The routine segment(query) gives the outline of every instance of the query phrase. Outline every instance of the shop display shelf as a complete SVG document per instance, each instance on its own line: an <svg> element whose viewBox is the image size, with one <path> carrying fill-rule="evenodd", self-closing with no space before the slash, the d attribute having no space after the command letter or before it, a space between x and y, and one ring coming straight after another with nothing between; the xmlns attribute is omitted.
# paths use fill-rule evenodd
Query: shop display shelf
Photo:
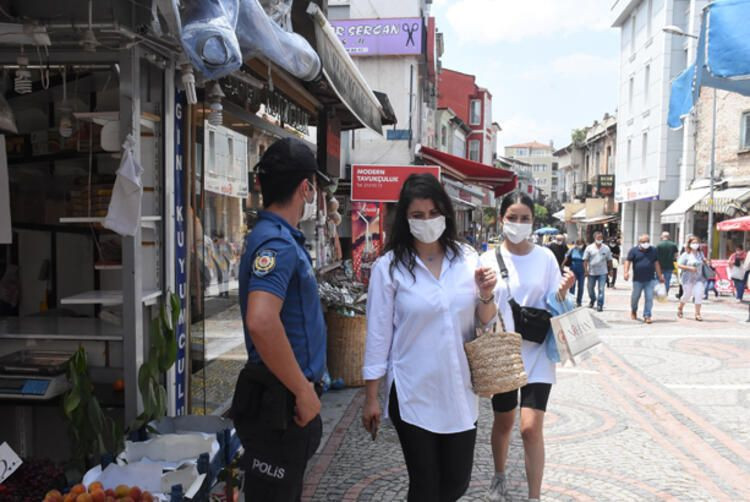
<svg viewBox="0 0 750 502"><path fill-rule="evenodd" d="M61 224L102 224L106 217L63 217L59 220ZM161 216L141 216L141 227L155 230L158 222L162 220Z"/></svg>
<svg viewBox="0 0 750 502"><path fill-rule="evenodd" d="M60 299L60 304L65 305L89 305L96 304L104 306L114 306L123 304L123 292L118 290L95 290L74 295ZM143 292L142 299L143 304L147 306L154 305L162 293L160 290L148 290Z"/></svg>
<svg viewBox="0 0 750 502"><path fill-rule="evenodd" d="M25 318L10 318L0 321L0 339L9 340L40 340L117 342L123 340L122 328L111 323L91 318L47 317L29 317Z"/></svg>
<svg viewBox="0 0 750 502"><path fill-rule="evenodd" d="M109 122L115 121L119 121L120 117L119 111L109 111L107 112L79 112L73 114L75 118L82 121L92 121L92 122L102 126ZM161 120L159 116L145 112L141 114L140 126L152 132L156 130L156 123Z"/></svg>

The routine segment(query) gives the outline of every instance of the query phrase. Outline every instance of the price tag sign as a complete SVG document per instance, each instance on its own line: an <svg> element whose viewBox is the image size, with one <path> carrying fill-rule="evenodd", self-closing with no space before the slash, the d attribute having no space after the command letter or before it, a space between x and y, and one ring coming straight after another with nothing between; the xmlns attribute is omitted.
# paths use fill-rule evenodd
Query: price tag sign
<svg viewBox="0 0 750 502"><path fill-rule="evenodd" d="M10 477L20 466L22 464L22 460L18 456L10 447L7 442L3 442L0 446L0 484Z"/></svg>

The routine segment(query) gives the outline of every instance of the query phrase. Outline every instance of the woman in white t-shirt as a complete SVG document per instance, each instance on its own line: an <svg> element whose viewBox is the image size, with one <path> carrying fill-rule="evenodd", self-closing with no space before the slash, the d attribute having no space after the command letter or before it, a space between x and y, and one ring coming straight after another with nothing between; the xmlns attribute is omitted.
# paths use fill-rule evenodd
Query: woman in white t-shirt
<svg viewBox="0 0 750 502"><path fill-rule="evenodd" d="M432 174L410 175L402 188L386 253L375 262L371 272L368 292L366 348L363 375L366 382L366 398L362 418L364 427L375 437L381 414L378 391L382 378L386 380L386 410L397 432L404 456L409 477L408 501L455 501L467 490L471 478L478 413L478 400L472 389L468 362L463 345L474 338L477 324L486 325L496 319L496 305L493 294L497 280L492 269L480 267L478 254L472 247L457 240L456 225L451 200L438 180Z"/></svg>
<svg viewBox="0 0 750 502"><path fill-rule="evenodd" d="M499 209L505 238L501 246L501 254L508 273L508 285L500 278L495 290L495 298L501 298L500 293L509 289L509 293L519 306L530 307L547 310L547 298L551 294L565 295L575 281L575 276L569 272L562 276L555 257L550 250L533 244L529 239L533 225L534 203L526 194L517 192L505 197ZM540 496L545 458L543 436L543 420L551 388L555 381L555 363L548 358L545 344L527 340L522 327L516 326L512 314L503 316L507 329L521 333L524 338L522 345L522 356L529 381L520 391L521 422L520 426L525 452L529 501L538 500ZM489 501L503 501L507 499L505 470L512 430L519 401L517 390L493 396L492 403L495 414L492 432L492 446L495 468L495 475L490 486ZM493 250L482 255L481 262L499 272L498 260ZM503 313L509 309L500 308Z"/></svg>

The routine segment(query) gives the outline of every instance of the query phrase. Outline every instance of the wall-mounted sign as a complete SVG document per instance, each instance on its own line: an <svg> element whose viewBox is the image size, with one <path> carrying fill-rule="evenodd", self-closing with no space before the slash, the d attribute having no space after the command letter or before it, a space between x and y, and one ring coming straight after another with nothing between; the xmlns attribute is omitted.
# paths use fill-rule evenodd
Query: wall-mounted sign
<svg viewBox="0 0 750 502"><path fill-rule="evenodd" d="M421 18L394 18L392 19L362 19L331 21L334 30L351 56L415 55L422 54L423 36L423 23Z"/></svg>
<svg viewBox="0 0 750 502"><path fill-rule="evenodd" d="M352 186L351 201L387 202L397 202L401 188L408 177L412 174L419 174L428 173L440 180L440 168L436 166L417 166L409 165L405 166L381 165L352 165Z"/></svg>
<svg viewBox="0 0 750 502"><path fill-rule="evenodd" d="M248 194L248 154L247 137L222 126L214 126L205 121L204 128L205 176L205 190L211 192L232 197L245 198Z"/></svg>
<svg viewBox="0 0 750 502"><path fill-rule="evenodd" d="M188 355L187 324L187 305L189 301L188 295L187 270L189 264L187 260L187 216L185 208L184 189L186 181L186 172L184 168L184 149L183 138L185 122L184 117L187 103L185 91L176 91L175 96L174 133L174 175L175 259L175 286L180 305L180 313L175 330L178 342L178 353L175 368L175 408L174 413L178 416L187 414L187 392L188 380L187 359Z"/></svg>
<svg viewBox="0 0 750 502"><path fill-rule="evenodd" d="M597 180L597 195L604 197L608 197L614 195L615 181L615 175L598 175Z"/></svg>
<svg viewBox="0 0 750 502"><path fill-rule="evenodd" d="M386 131L387 135L386 139L391 141L400 140L409 140L411 136L411 131L408 129L388 129Z"/></svg>

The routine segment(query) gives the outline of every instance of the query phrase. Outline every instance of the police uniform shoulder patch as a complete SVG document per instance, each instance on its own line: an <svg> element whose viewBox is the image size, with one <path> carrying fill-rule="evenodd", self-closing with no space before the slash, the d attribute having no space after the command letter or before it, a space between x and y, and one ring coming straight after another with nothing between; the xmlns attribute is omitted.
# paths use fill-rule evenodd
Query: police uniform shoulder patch
<svg viewBox="0 0 750 502"><path fill-rule="evenodd" d="M257 253L253 265L253 273L258 277L264 277L274 270L276 266L276 251L268 249L263 249Z"/></svg>

